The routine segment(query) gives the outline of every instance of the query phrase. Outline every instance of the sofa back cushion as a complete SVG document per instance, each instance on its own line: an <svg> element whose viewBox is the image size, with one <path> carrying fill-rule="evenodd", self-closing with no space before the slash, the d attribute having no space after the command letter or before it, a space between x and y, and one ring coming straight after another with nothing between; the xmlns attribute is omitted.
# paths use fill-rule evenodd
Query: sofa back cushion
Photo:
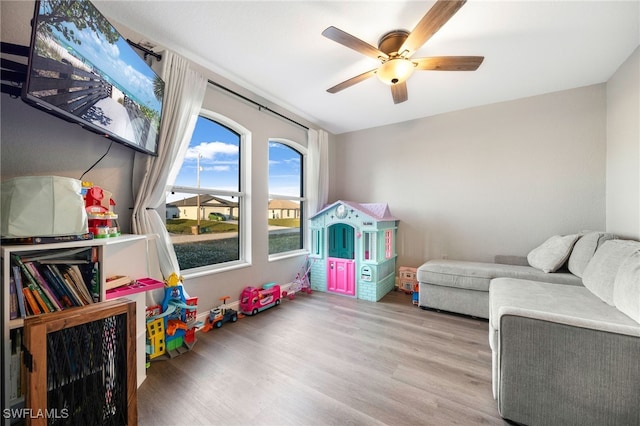
<svg viewBox="0 0 640 426"><path fill-rule="evenodd" d="M535 268L544 271L545 273L554 272L558 269L565 263L571 252L575 242L579 238L580 234L573 234L564 236L556 235L549 238L543 244L529 252L527 259L530 265Z"/></svg>
<svg viewBox="0 0 640 426"><path fill-rule="evenodd" d="M568 268L570 272L577 276L582 278L586 267L600 245L608 240L616 238L616 235L609 233L601 232L585 231L584 235L581 236L575 244L568 261Z"/></svg>
<svg viewBox="0 0 640 426"><path fill-rule="evenodd" d="M614 283L619 269L635 251L640 250L640 242L628 240L624 240L612 239L604 242L597 250L585 269L583 277L583 283L591 292L610 305L614 306Z"/></svg>
<svg viewBox="0 0 640 426"><path fill-rule="evenodd" d="M614 284L614 301L616 308L640 324L640 247L639 249L635 251L623 262L618 271Z"/></svg>

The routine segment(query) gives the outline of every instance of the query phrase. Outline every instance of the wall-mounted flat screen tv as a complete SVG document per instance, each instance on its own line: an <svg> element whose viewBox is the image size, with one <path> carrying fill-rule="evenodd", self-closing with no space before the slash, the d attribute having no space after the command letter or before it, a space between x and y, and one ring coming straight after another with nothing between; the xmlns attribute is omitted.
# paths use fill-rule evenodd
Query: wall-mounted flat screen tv
<svg viewBox="0 0 640 426"><path fill-rule="evenodd" d="M26 82L23 88L22 97L28 103L144 153L157 155L159 133L163 103L164 83L99 11L88 1L66 0L36 0Z"/></svg>

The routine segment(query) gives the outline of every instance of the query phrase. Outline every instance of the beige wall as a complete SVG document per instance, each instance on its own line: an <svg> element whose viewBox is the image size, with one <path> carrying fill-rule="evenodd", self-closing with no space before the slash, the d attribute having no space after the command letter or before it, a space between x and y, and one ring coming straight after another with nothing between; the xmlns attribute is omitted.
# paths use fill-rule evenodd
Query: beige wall
<svg viewBox="0 0 640 426"><path fill-rule="evenodd" d="M388 202L392 213L400 219L398 244L399 266L418 266L427 259L444 257L491 262L496 254L526 255L528 251L553 234L605 228L606 93L604 84L571 90L475 108L337 136L331 173L334 177L330 198L369 202Z"/></svg>
<svg viewBox="0 0 640 426"><path fill-rule="evenodd" d="M619 69L607 84L607 155L606 159L607 169L606 199L607 203L606 214L606 225L608 231L630 238L640 239L640 46Z"/></svg>

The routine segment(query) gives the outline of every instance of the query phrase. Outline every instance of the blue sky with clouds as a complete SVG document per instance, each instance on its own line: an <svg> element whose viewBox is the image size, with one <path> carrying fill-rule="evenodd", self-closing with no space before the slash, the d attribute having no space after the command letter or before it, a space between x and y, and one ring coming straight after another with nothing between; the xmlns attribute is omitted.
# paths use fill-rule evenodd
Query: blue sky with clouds
<svg viewBox="0 0 640 426"><path fill-rule="evenodd" d="M196 127L188 148L181 170L176 179L175 185L196 187L197 181L197 159L200 154L200 187L234 191L239 191L239 135L209 119L199 117ZM278 143L270 143L269 154L269 182L270 192L274 194L300 196L300 155L291 149Z"/></svg>
<svg viewBox="0 0 640 426"><path fill-rule="evenodd" d="M161 107L161 103L155 96L153 92L153 82L156 76L152 70L122 37L114 44L109 44L103 35L95 32L88 28L81 31L73 24L67 23L61 24L73 31L80 43L76 43L67 39L53 28L53 32L59 43L77 57L91 64L102 71L113 84L140 103L158 111ZM47 13L44 1L41 5L41 13ZM88 7L93 7L90 3L86 2Z"/></svg>

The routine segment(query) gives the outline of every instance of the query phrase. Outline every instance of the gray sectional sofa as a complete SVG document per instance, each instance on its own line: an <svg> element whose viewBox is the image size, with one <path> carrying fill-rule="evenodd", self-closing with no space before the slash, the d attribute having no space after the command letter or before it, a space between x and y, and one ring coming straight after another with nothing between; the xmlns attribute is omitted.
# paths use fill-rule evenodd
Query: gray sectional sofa
<svg viewBox="0 0 640 426"><path fill-rule="evenodd" d="M452 310L489 319L489 341L492 352L493 390L501 416L516 423L532 425L640 425L640 242L617 239L613 235L599 232L587 232L569 236L554 236L527 256L529 266L516 266L447 261L428 262L417 271L421 291L425 286L426 295L420 294L420 304L429 306L429 292L435 288L441 298L430 304L445 310ZM470 300L471 296L486 295L489 313L484 313L485 304ZM456 297L466 291L463 303L443 299Z"/></svg>

